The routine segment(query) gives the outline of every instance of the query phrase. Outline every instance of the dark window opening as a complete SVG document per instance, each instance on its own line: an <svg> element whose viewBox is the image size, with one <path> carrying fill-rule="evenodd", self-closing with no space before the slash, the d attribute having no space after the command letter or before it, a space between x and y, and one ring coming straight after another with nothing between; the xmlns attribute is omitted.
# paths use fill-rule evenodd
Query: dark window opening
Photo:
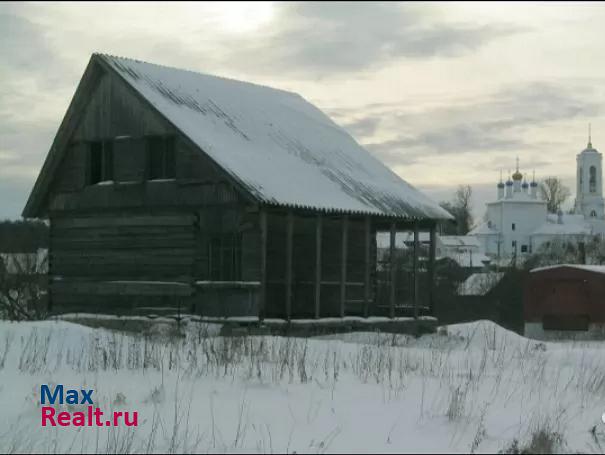
<svg viewBox="0 0 605 455"><path fill-rule="evenodd" d="M596 192L596 168L595 166L591 166L589 170L589 191L592 193Z"/></svg>
<svg viewBox="0 0 605 455"><path fill-rule="evenodd" d="M526 245L522 245L521 248L521 252L524 253L528 252L528 246Z"/></svg>
<svg viewBox="0 0 605 455"><path fill-rule="evenodd" d="M595 210L592 210L590 214L591 217L596 217L597 215Z"/></svg>
<svg viewBox="0 0 605 455"><path fill-rule="evenodd" d="M89 143L89 166L89 184L95 184L100 182L113 180L114 171L113 166L113 143L110 141L97 141Z"/></svg>
<svg viewBox="0 0 605 455"><path fill-rule="evenodd" d="M148 180L167 179L174 179L176 176L175 153L174 146L174 137L170 136L152 136L147 138L148 170Z"/></svg>
<svg viewBox="0 0 605 455"><path fill-rule="evenodd" d="M515 223L512 223L512 231L515 231L516 226Z"/></svg>
<svg viewBox="0 0 605 455"><path fill-rule="evenodd" d="M213 237L208 241L208 275L210 280L215 281L241 281L242 277L241 270L241 234L234 234L236 233Z"/></svg>

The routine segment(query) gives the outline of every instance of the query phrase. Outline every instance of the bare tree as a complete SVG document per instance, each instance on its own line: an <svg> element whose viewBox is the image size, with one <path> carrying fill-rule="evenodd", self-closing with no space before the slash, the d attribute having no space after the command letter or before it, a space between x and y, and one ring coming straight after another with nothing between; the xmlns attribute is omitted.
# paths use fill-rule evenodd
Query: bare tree
<svg viewBox="0 0 605 455"><path fill-rule="evenodd" d="M464 235L469 232L473 223L473 219L471 211L472 197L472 188L468 185L459 185L452 200L447 202L441 202L441 206L455 217L455 225L451 223L445 223L441 225L441 234L449 234Z"/></svg>
<svg viewBox="0 0 605 455"><path fill-rule="evenodd" d="M570 191L568 187L564 185L561 179L552 175L543 180L540 184L540 194L542 199L547 202L547 209L549 213L556 213L560 210L562 205L570 195Z"/></svg>
<svg viewBox="0 0 605 455"><path fill-rule="evenodd" d="M44 318L46 311L46 289L45 282L48 257L46 252L42 253L21 253L7 254L0 258L0 318L6 318L10 320L30 320Z"/></svg>

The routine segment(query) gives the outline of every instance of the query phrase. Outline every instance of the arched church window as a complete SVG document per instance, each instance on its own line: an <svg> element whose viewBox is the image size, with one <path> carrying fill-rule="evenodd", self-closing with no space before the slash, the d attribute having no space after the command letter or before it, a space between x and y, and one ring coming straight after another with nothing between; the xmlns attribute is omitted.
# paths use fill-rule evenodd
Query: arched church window
<svg viewBox="0 0 605 455"><path fill-rule="evenodd" d="M582 186L583 180L583 171L581 167L578 170L578 176L580 187Z"/></svg>
<svg viewBox="0 0 605 455"><path fill-rule="evenodd" d="M592 210L590 213L590 217L596 217L597 215L595 210Z"/></svg>
<svg viewBox="0 0 605 455"><path fill-rule="evenodd" d="M592 193L596 192L596 168L595 166L591 166L589 172L589 191Z"/></svg>

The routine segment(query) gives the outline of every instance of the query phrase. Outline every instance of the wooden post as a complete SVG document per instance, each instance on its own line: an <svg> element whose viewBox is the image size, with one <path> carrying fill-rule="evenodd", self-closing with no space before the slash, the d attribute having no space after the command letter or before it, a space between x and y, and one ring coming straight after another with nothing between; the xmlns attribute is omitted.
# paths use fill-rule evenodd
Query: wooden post
<svg viewBox="0 0 605 455"><path fill-rule="evenodd" d="M345 317L346 291L347 267L348 237L348 215L344 214L342 220L342 232L341 239L342 237L341 254L341 269L340 292L340 316Z"/></svg>
<svg viewBox="0 0 605 455"><path fill-rule="evenodd" d="M321 256L322 252L322 235L323 221L321 213L317 215L316 222L316 229L315 260L316 258L315 267L315 317L316 319L320 318L321 313L320 308L321 286L322 268Z"/></svg>
<svg viewBox="0 0 605 455"><path fill-rule="evenodd" d="M54 246L54 224L51 218L49 216L49 247L47 251L47 273L45 279L45 283L47 291L47 312L50 313L53 309L53 292L52 287L53 267L53 263L52 259L54 254L55 247Z"/></svg>
<svg viewBox="0 0 605 455"><path fill-rule="evenodd" d="M370 293L371 295L370 284L370 267L371 231L371 218L368 216L366 216L365 221L365 259L364 268L365 266L364 275L364 317L368 317L369 313Z"/></svg>
<svg viewBox="0 0 605 455"><path fill-rule="evenodd" d="M290 209L287 214L286 239L286 310L286 318L289 322L291 318L292 296L292 268L293 246L293 227L294 219L292 211Z"/></svg>
<svg viewBox="0 0 605 455"><path fill-rule="evenodd" d="M394 318L395 317L396 281L396 275L395 252L396 230L396 223L393 221L390 228L390 289L389 312L389 318Z"/></svg>
<svg viewBox="0 0 605 455"><path fill-rule="evenodd" d="M429 262L428 267L429 299L429 310L431 315L435 317L435 270L436 248L436 227L434 223L430 229L430 241Z"/></svg>
<svg viewBox="0 0 605 455"><path fill-rule="evenodd" d="M259 215L260 233L260 279L259 302L259 320L262 322L265 318L267 306L267 236L268 232L267 227L267 214L265 209L261 207Z"/></svg>
<svg viewBox="0 0 605 455"><path fill-rule="evenodd" d="M413 256L413 296L414 318L417 319L419 314L419 279L418 266L419 244L419 229L418 224L416 221L414 224L414 233Z"/></svg>

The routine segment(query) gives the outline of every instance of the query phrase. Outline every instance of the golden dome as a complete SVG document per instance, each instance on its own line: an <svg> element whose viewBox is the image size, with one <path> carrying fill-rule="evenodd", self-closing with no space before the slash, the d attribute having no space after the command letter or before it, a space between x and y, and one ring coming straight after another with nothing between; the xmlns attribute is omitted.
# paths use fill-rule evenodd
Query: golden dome
<svg viewBox="0 0 605 455"><path fill-rule="evenodd" d="M512 175L512 179L515 181L519 181L523 179L523 175L520 173L519 168L519 158L517 155L516 162L516 172Z"/></svg>

